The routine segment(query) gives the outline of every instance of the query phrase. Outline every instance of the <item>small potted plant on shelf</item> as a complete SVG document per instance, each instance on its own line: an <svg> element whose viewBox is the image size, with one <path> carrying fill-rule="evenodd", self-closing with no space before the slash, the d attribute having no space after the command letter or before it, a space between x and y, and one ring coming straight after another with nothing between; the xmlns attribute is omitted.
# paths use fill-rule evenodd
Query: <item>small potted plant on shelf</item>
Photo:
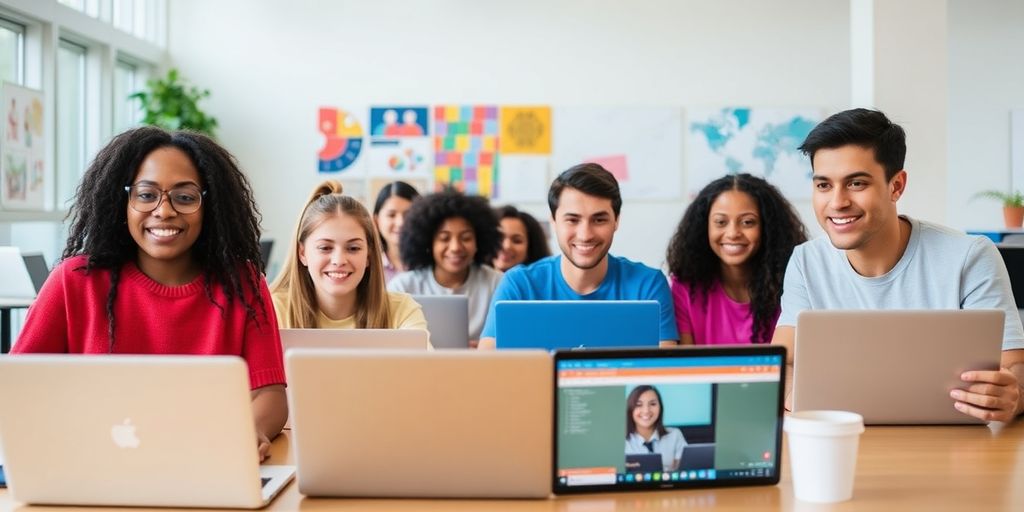
<svg viewBox="0 0 1024 512"><path fill-rule="evenodd" d="M980 191L975 197L981 197L998 200L1002 202L1003 206L1004 221L1007 228L1020 229L1024 223L1024 194L1018 191L1010 192L1010 193L994 190Z"/></svg>

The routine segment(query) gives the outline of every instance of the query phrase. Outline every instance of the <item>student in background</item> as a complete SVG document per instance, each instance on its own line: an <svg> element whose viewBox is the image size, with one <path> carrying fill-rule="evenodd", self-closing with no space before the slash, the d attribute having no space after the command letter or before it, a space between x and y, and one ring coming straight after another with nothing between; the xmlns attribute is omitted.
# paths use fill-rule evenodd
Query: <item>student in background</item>
<svg viewBox="0 0 1024 512"><path fill-rule="evenodd" d="M389 282L394 276L405 270L400 254L399 234L403 225L405 213L409 210L414 200L420 197L419 192L409 184L401 181L395 181L384 186L379 192L374 205L373 218L380 235L382 249L381 253L385 283Z"/></svg>
<svg viewBox="0 0 1024 512"><path fill-rule="evenodd" d="M409 271L398 275L388 283L388 289L419 295L464 295L468 296L469 320L468 332L471 346L475 346L482 328L490 299L503 273L488 266L498 249L501 235L498 228L498 221L485 198L449 191L432 194L417 200L407 214L408 218L401 232L400 243L402 256Z"/></svg>
<svg viewBox="0 0 1024 512"><path fill-rule="evenodd" d="M746 174L736 174L717 179L705 187L687 209L668 247L667 262L672 275L671 286L681 344L770 343L779 313L785 268L794 247L806 240L806 232L794 209L776 188L763 179Z"/></svg>
<svg viewBox="0 0 1024 512"><path fill-rule="evenodd" d="M501 248L493 261L494 268L504 272L519 264L529 264L551 255L546 236L542 227L534 217L527 213L519 210L513 206L509 205L495 209L499 219L502 236Z"/></svg>
<svg viewBox="0 0 1024 512"><path fill-rule="evenodd" d="M283 328L332 328L337 329L372 328L427 329L427 323L419 305L408 294L386 291L379 238L369 213L357 200L342 194L342 184L328 179L316 187L302 210L283 270L271 287L278 323Z"/></svg>
<svg viewBox="0 0 1024 512"><path fill-rule="evenodd" d="M877 110L854 109L834 114L812 130L799 149L810 157L813 171L812 201L816 216L827 236L802 244L794 250L785 275L782 310L772 343L784 344L792 355L798 312L816 309L999 309L1005 312L1001 369L992 371L966 371L961 375L963 389L950 390L951 405L963 413L983 420L1010 421L1024 410L1019 383L1024 382L1024 331L1013 299L1006 268L993 243L985 237L967 235L940 225L897 214L897 203L907 188L907 172L903 169L906 152L905 132Z"/></svg>
<svg viewBox="0 0 1024 512"><path fill-rule="evenodd" d="M268 290L260 268L259 218L249 183L229 153L205 136L189 132L169 133L156 127L140 127L120 134L101 150L83 176L70 211L71 227L61 263L54 269L31 308L13 353L186 354L243 356L248 366L260 458L268 456L270 442L281 430L287 417L281 344Z"/></svg>
<svg viewBox="0 0 1024 512"><path fill-rule="evenodd" d="M611 173L596 163L585 163L570 168L556 178L549 189L548 202L561 253L542 259L530 265L513 268L506 274L492 300L480 344L480 348L494 348L496 334L494 304L501 300L657 300L661 309L659 330L663 344L674 344L678 340L671 295L667 281L660 271L630 260L608 254L617 227L622 202L617 181Z"/></svg>
<svg viewBox="0 0 1024 512"><path fill-rule="evenodd" d="M663 423L664 409L660 393L656 388L650 385L640 385L632 390L626 399L626 424L625 455L636 455L657 453L662 456L663 470L667 472L678 470L684 447L687 443L681 431L676 428L665 427Z"/></svg>

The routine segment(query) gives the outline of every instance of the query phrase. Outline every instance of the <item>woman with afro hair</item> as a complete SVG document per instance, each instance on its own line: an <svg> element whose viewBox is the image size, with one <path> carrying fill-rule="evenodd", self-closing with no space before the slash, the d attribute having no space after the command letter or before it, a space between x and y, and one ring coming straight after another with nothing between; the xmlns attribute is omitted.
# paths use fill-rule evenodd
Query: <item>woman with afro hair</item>
<svg viewBox="0 0 1024 512"><path fill-rule="evenodd" d="M806 232L794 209L776 188L763 179L747 174L736 174L717 179L705 187L687 209L668 247L667 260L672 277L671 286L681 344L770 343L779 313L784 274L789 259L795 246L806 241Z"/></svg>
<svg viewBox="0 0 1024 512"><path fill-rule="evenodd" d="M248 181L230 154L207 136L188 132L168 132L156 127L140 127L115 136L97 155L83 175L70 210L70 231L62 257L30 309L13 353L142 354L235 355L247 362L260 459L268 456L270 442L281 430L287 417L280 335L261 265L259 216Z"/></svg>
<svg viewBox="0 0 1024 512"><path fill-rule="evenodd" d="M500 246L501 236L498 221L485 198L477 196L468 196L452 190L425 196L415 201L406 215L400 236L400 253L408 271L398 275L388 283L388 290L418 295L464 295L468 296L469 320L468 332L471 346L475 346L482 329L492 295L503 274L489 266Z"/></svg>

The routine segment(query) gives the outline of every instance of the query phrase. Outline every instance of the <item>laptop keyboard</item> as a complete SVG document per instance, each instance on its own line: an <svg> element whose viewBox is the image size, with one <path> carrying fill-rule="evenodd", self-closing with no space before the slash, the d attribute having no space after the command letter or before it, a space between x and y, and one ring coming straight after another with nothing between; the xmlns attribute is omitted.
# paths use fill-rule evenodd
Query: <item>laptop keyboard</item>
<svg viewBox="0 0 1024 512"><path fill-rule="evenodd" d="M261 477L261 488L266 486L271 480L271 478L263 477Z"/></svg>

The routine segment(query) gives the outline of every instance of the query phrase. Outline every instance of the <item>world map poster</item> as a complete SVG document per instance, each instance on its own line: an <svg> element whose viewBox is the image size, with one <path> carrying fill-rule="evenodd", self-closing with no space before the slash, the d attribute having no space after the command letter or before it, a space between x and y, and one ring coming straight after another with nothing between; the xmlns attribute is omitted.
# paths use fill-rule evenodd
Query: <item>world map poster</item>
<svg viewBox="0 0 1024 512"><path fill-rule="evenodd" d="M797 149L809 133L822 119L821 110L816 108L789 109L768 108L727 107L723 108L692 108L688 110L687 147L688 189L692 198L708 183L727 174L747 173L763 177L776 186L789 200L810 198L812 190L811 179L812 172L809 160Z"/></svg>

